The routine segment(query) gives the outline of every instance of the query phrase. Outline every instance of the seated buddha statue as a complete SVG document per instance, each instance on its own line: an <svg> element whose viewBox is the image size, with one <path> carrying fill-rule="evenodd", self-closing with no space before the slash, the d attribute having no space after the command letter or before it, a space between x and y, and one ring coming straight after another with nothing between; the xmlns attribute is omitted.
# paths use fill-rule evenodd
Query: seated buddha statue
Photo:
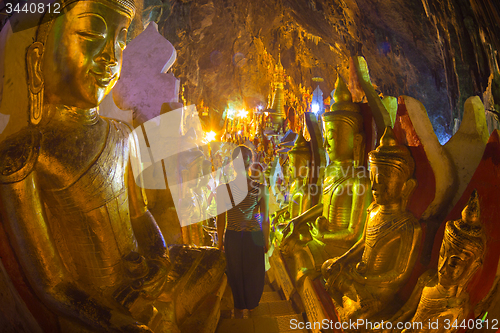
<svg viewBox="0 0 500 333"><path fill-rule="evenodd" d="M369 153L371 187L374 201L368 210L368 215L362 238L342 256L327 260L322 267L322 273L327 282L325 288L332 297L340 320L369 319L391 303L395 295L408 280L417 258L421 241L421 229L417 219L406 209L406 203L417 182L412 178L414 170L414 161L407 147L397 144L391 128L387 127L378 148Z"/></svg>
<svg viewBox="0 0 500 333"><path fill-rule="evenodd" d="M159 228L147 208L139 177L132 172L130 154L137 156L137 145L127 124L98 116L98 105L110 91L120 76L122 53L125 47L128 28L134 15L135 7L133 0L62 0L60 9L62 16L47 12L38 26L35 39L26 39L31 44L19 58L26 61L29 110L19 110L19 114L28 111L30 122L25 128L6 139L0 146L0 202L1 222L15 255L15 261L22 271L34 296L58 318L60 330L72 332L177 332L196 319L191 315L206 314L213 302L206 302L222 282L225 262L220 252L214 249L167 248ZM22 75L17 80L27 80Z"/></svg>
<svg viewBox="0 0 500 333"><path fill-rule="evenodd" d="M466 206L462 212L462 218L459 220L446 222L444 236L440 250L437 270L429 270L420 277L417 285L406 304L389 321L394 322L405 322L422 323L422 328L416 326L402 331L406 333L415 332L457 332L462 322L466 320L471 310L467 289L469 283L476 272L482 266L486 248L486 236L480 220L480 212L479 199L476 191L473 192Z"/></svg>
<svg viewBox="0 0 500 333"><path fill-rule="evenodd" d="M343 80L339 78L336 83L335 96L335 102L331 107L331 111L323 113L323 120L325 128L325 146L330 162L325 171L322 202L293 218L283 232L285 238L281 246L281 250L285 256L295 256L295 269L297 273L296 280L305 274L314 273L319 274L323 262L330 258L342 255L356 243L361 236L366 218L366 210L371 202L370 186L367 171L363 166L364 148L363 120L358 105L352 102L352 96Z"/></svg>

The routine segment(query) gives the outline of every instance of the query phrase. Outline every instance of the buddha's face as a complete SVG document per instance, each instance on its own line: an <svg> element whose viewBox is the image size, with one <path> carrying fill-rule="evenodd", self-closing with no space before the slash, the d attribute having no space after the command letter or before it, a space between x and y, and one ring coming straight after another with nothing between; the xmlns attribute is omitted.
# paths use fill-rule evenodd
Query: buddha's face
<svg viewBox="0 0 500 333"><path fill-rule="evenodd" d="M353 159L353 154L354 138L355 134L352 126L346 122L340 119L332 119L332 120L325 122L325 136L326 134L325 147L326 151L331 161L335 162L339 162Z"/></svg>
<svg viewBox="0 0 500 333"><path fill-rule="evenodd" d="M403 191L403 188L407 180L405 174L397 168L386 164L372 164L370 170L370 176L372 192L374 199L377 204L384 205L399 203L401 203Z"/></svg>
<svg viewBox="0 0 500 333"><path fill-rule="evenodd" d="M453 246L446 240L442 244L440 251L440 255L438 263L438 276L439 284L446 287L457 286L460 284L466 275L472 259L472 254L465 251L462 251Z"/></svg>
<svg viewBox="0 0 500 333"><path fill-rule="evenodd" d="M118 79L121 70L122 54L126 44L127 29L130 23L130 18L123 12L98 2L88 1L79 1L70 6L69 11L55 20L48 35L43 54L42 71L44 80L45 100L48 104L76 107L84 109L96 107L111 90Z"/></svg>

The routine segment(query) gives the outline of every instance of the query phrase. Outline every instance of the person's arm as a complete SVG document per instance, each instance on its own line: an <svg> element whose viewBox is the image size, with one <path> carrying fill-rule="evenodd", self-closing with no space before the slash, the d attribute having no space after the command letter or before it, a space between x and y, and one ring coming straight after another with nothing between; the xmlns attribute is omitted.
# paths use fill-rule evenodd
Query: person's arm
<svg viewBox="0 0 500 333"><path fill-rule="evenodd" d="M226 225L226 203L225 196L230 194L227 193L226 185L222 183L216 190L217 215L216 220L217 229L218 243L218 248L222 251L224 251L224 237Z"/></svg>
<svg viewBox="0 0 500 333"><path fill-rule="evenodd" d="M262 228L264 237L265 251L267 252L270 247L270 231L269 208L269 194L268 187L264 185L261 185L260 188L263 193L261 198L259 202L260 206L260 213L262 217Z"/></svg>
<svg viewBox="0 0 500 333"><path fill-rule="evenodd" d="M11 183L0 183L0 209L2 221L10 240L11 244L31 287L46 306L59 315L68 317L96 331L103 330L117 332L123 331L138 332L151 332L148 328L135 320L128 314L116 310L114 304L99 295L94 295L80 286L73 278L72 274L67 271L58 252L53 236L48 225L43 202L40 197L35 172L32 172L22 180Z"/></svg>

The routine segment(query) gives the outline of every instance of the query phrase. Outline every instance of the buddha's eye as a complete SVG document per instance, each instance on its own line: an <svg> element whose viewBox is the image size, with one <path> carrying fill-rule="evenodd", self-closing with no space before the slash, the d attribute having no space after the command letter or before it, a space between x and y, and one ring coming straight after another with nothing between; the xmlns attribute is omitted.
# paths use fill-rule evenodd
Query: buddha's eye
<svg viewBox="0 0 500 333"><path fill-rule="evenodd" d="M75 26L75 30L78 35L86 39L96 40L105 39L107 34L107 26L103 18L96 14L90 13L85 13L80 15L79 15L78 19L74 21Z"/></svg>
<svg viewBox="0 0 500 333"><path fill-rule="evenodd" d="M90 39L103 39L107 36L106 35L105 33L100 33L95 31L85 30L79 30L81 31L77 31L77 34L85 38Z"/></svg>
<svg viewBox="0 0 500 333"><path fill-rule="evenodd" d="M449 261L449 266L454 268L461 265L464 261L463 259L458 256L452 256Z"/></svg>

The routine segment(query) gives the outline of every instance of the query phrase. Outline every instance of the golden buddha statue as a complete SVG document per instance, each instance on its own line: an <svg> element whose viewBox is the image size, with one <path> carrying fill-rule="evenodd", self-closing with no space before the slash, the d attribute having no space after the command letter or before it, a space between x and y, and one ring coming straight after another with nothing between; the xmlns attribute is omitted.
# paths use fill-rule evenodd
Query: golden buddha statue
<svg viewBox="0 0 500 333"><path fill-rule="evenodd" d="M297 217L306 211L310 207L309 184L308 182L311 164L311 149L309 144L305 139L301 130L293 147L288 153L289 158L288 165L289 163L288 178L291 182L289 191L290 195L288 210L291 218Z"/></svg>
<svg viewBox="0 0 500 333"><path fill-rule="evenodd" d="M290 219L298 216L311 207L311 197L309 193L309 177L311 165L311 148L308 141L306 141L301 131L293 147L288 153L288 167L285 173L285 180L288 185L288 205L274 214L273 223L276 228L278 239L282 239L281 230Z"/></svg>
<svg viewBox="0 0 500 333"><path fill-rule="evenodd" d="M462 219L454 221L450 221L446 223L444 236L439 255L438 269L425 272L420 278L417 285L409 299L400 311L399 311L390 319L391 323L413 321L413 327L403 330L404 333L417 332L456 332L467 318L471 309L467 289L468 284L483 262L486 246L486 236L480 220L480 212L479 199L476 191L473 191L466 206L462 212ZM422 326L418 327L419 322Z"/></svg>
<svg viewBox="0 0 500 333"><path fill-rule="evenodd" d="M210 314L209 309L215 308L212 293L223 283L224 259L217 249L203 251L175 246L169 252L156 222L147 209L145 197L131 169L130 154L137 156L137 145L128 126L122 122L99 117L97 107L116 82L120 74L122 54L126 42L127 30L135 11L134 0L62 0L60 16L46 12L38 28L35 40L20 58L26 60L30 125L6 139L0 146L0 208L2 224L29 285L41 302L57 316L61 331L78 332L92 331L177 332L197 320L190 314L205 315L211 326L216 324L217 314Z"/></svg>
<svg viewBox="0 0 500 333"><path fill-rule="evenodd" d="M325 177L323 181L323 196L322 202L314 206L300 215L293 218L283 232L284 236L292 229L291 233L284 239L281 248L285 256L295 256L297 280L305 274L314 272L318 275L323 262L330 258L342 255L358 241L362 233L366 216L366 210L371 202L370 184L367 170L363 167L364 151L365 144L363 130L363 120L357 105L352 102L352 97L346 85L342 79L338 78L335 91L335 102L331 107L331 111L324 113L323 118L325 126L325 147L330 159L330 163L325 170Z"/></svg>
<svg viewBox="0 0 500 333"><path fill-rule="evenodd" d="M416 184L412 177L414 170L414 161L408 149L396 142L391 128L387 127L381 140L381 144L376 150L369 153L370 175L374 203L369 208L367 222L361 239L348 251L340 257L328 260L323 264L322 273L327 282L325 287L332 297L341 321L371 318L389 304L399 290L408 280L417 258L421 241L421 229L417 219L406 209L407 200Z"/></svg>

